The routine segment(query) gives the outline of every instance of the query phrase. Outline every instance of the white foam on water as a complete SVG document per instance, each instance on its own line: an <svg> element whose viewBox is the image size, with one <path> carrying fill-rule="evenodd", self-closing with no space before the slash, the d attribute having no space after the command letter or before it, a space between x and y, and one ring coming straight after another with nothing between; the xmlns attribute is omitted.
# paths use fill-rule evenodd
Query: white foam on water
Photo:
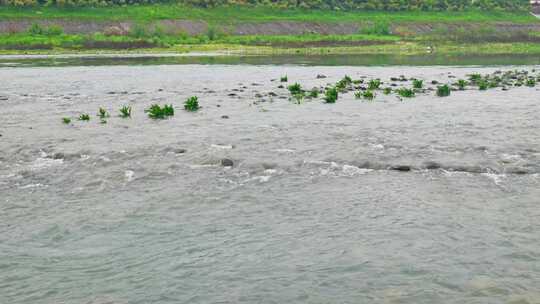
<svg viewBox="0 0 540 304"><path fill-rule="evenodd" d="M127 182L131 182L134 178L135 174L135 172L131 170L126 170L124 174L125 178Z"/></svg>
<svg viewBox="0 0 540 304"><path fill-rule="evenodd" d="M493 181L497 186L501 186L503 181L506 177L506 175L505 174L489 173L481 173L481 175L486 177Z"/></svg>
<svg viewBox="0 0 540 304"><path fill-rule="evenodd" d="M34 170L40 170L48 168L55 166L60 165L63 163L63 159L57 159L45 158L39 157L34 161L30 164L29 169Z"/></svg>
<svg viewBox="0 0 540 304"><path fill-rule="evenodd" d="M20 188L18 189L29 189L34 188L47 187L47 186L40 183L35 183L37 184L30 184L18 187Z"/></svg>
<svg viewBox="0 0 540 304"><path fill-rule="evenodd" d="M276 149L273 151L280 153L294 153L297 151L293 149Z"/></svg>
<svg viewBox="0 0 540 304"><path fill-rule="evenodd" d="M359 175L363 175L373 171L373 169L360 168L355 166L347 165L343 165L342 171L345 175L352 176Z"/></svg>
<svg viewBox="0 0 540 304"><path fill-rule="evenodd" d="M233 149L233 146L231 145L226 145L216 144L212 144L211 147L215 149L219 149L228 150Z"/></svg>

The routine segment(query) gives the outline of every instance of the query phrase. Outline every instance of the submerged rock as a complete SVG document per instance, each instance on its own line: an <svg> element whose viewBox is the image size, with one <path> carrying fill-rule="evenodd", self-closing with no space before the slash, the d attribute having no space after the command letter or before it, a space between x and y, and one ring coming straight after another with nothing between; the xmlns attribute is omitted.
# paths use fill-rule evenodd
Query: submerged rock
<svg viewBox="0 0 540 304"><path fill-rule="evenodd" d="M320 74L318 74L316 78L318 79L322 79L327 78L327 76Z"/></svg>
<svg viewBox="0 0 540 304"><path fill-rule="evenodd" d="M428 161L424 163L424 167L427 169L432 170L441 168L441 165L439 163L432 161Z"/></svg>
<svg viewBox="0 0 540 304"><path fill-rule="evenodd" d="M221 118L224 119L229 119L229 116L227 115L222 115Z"/></svg>
<svg viewBox="0 0 540 304"><path fill-rule="evenodd" d="M64 159L65 157L64 153L60 152L58 152L54 154L52 158L56 160L60 159Z"/></svg>
<svg viewBox="0 0 540 304"><path fill-rule="evenodd" d="M233 167L234 163L231 159L225 158L221 160L221 165L225 167Z"/></svg>
<svg viewBox="0 0 540 304"><path fill-rule="evenodd" d="M411 171L411 167L407 165L398 165L390 167L391 170L406 172Z"/></svg>

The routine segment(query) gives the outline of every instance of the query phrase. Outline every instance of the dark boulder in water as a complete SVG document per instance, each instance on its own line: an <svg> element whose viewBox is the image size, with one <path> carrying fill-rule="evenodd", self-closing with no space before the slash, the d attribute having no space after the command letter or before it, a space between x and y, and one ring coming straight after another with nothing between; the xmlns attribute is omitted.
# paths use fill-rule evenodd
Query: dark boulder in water
<svg viewBox="0 0 540 304"><path fill-rule="evenodd" d="M428 161L423 164L426 169L431 170L437 169L441 168L441 165L439 163L432 161Z"/></svg>
<svg viewBox="0 0 540 304"><path fill-rule="evenodd" d="M411 167L407 165L398 165L390 167L391 170L406 172L411 171Z"/></svg>
<svg viewBox="0 0 540 304"><path fill-rule="evenodd" d="M222 115L221 118L224 119L229 119L229 116L227 115Z"/></svg>
<svg viewBox="0 0 540 304"><path fill-rule="evenodd" d="M318 79L322 79L327 78L327 76L320 74L318 74L316 78Z"/></svg>
<svg viewBox="0 0 540 304"><path fill-rule="evenodd" d="M233 167L234 163L234 162L230 159L225 158L221 160L221 165L225 167Z"/></svg>
<svg viewBox="0 0 540 304"><path fill-rule="evenodd" d="M64 159L65 157L64 153L58 152L54 154L52 158L56 160L60 159Z"/></svg>

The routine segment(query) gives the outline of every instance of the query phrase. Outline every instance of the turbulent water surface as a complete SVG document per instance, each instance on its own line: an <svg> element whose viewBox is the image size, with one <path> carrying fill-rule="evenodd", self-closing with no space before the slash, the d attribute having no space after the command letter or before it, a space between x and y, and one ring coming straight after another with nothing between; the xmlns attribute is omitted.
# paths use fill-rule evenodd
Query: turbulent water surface
<svg viewBox="0 0 540 304"><path fill-rule="evenodd" d="M320 98L295 104L285 88L279 88L281 75L308 88L334 83L344 76L388 79L396 75L448 82L472 72L489 73L495 68L417 67L358 67L207 65L1 68L0 78L0 303L515 303L540 303L540 95L538 88L520 87L505 91L499 89L454 91L450 97L437 98L431 90L407 100L379 93L372 103L355 99L352 92L341 96L336 104L323 104ZM143 110L154 103L175 105L176 115L166 120L150 120ZM183 110L183 100L196 94L203 108L194 114ZM132 119L118 118L118 109L126 103L133 107ZM95 115L100 106L112 112L104 125ZM90 123L76 120L80 113L90 113ZM234 167L223 167L222 159L232 159ZM71 125L62 124L61 117L73 117Z"/></svg>

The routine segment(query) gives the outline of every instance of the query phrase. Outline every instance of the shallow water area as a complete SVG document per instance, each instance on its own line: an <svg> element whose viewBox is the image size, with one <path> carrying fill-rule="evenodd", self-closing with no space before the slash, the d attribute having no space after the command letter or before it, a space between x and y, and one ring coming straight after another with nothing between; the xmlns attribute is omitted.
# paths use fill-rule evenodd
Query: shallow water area
<svg viewBox="0 0 540 304"><path fill-rule="evenodd" d="M1 67L0 76L0 142L0 303L519 303L540 303L540 87L516 87L504 92L499 87L482 92L472 87L443 98L436 97L430 82L449 83L473 73L483 74L516 69L512 66L467 67L435 66L259 65L211 64L118 65ZM322 103L322 96L297 102L284 87L297 82L309 89L336 83L346 74L355 79L379 78L388 86L396 76L423 79L427 90L410 99L378 93L372 102L355 99L353 92L341 94L336 104ZM175 116L162 120L151 120L144 111L153 103L175 105ZM195 113L183 111L183 101L197 95L202 108ZM118 108L128 104L134 109L131 119L118 118ZM112 113L104 125L96 116L99 106ZM89 113L92 119L87 123L76 119L82 113ZM71 124L62 124L61 117L72 117ZM529 65L518 68L531 71L538 67ZM224 166L223 159L232 160L233 166ZM410 87L410 81L396 84ZM286 74L288 83L279 81Z"/></svg>

